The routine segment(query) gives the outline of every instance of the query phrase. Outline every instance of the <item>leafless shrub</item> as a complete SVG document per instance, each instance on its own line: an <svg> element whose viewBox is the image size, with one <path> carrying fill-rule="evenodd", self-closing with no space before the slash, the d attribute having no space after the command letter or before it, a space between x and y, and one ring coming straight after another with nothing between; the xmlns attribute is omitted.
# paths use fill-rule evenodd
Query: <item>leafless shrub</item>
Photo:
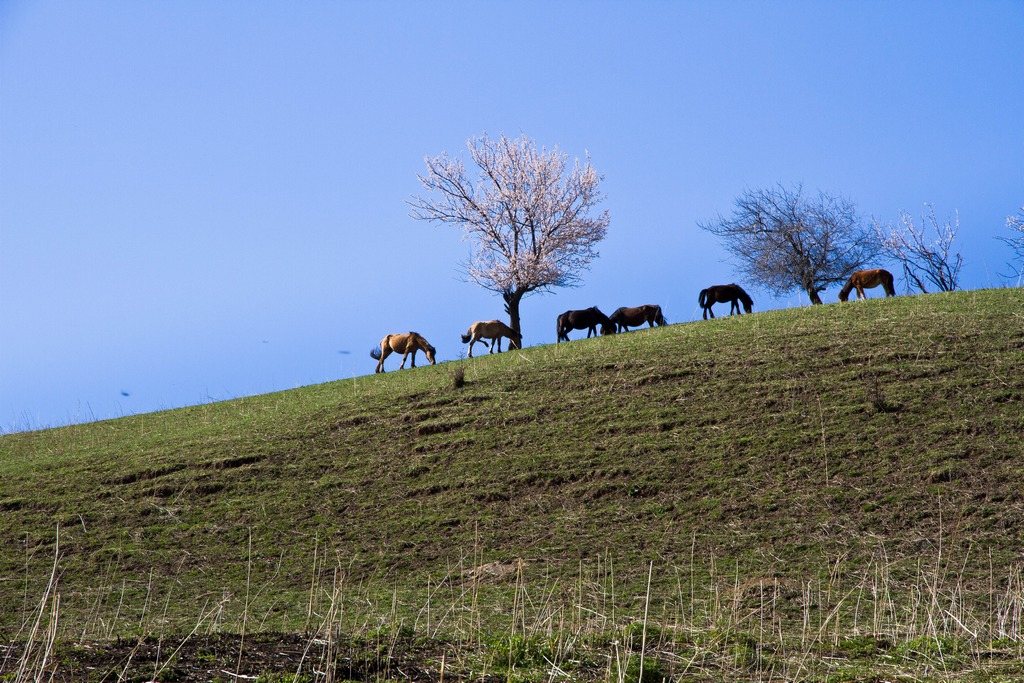
<svg viewBox="0 0 1024 683"><path fill-rule="evenodd" d="M723 246L736 257L740 271L749 279L762 285L779 297L797 288L806 293L813 304L822 304L819 294L830 285L842 282L872 259L879 250L874 235L863 228L855 206L851 201L819 190L817 197L805 197L801 186L791 189L779 185L773 188L747 191L737 198L732 215L698 223L700 228L723 239Z"/></svg>
<svg viewBox="0 0 1024 683"><path fill-rule="evenodd" d="M904 276L908 284L926 294L929 286L934 286L939 291L952 291L957 289L963 258L953 245L960 227L958 213L954 212L952 225L949 218L940 226L932 205L926 205L928 212L922 219L920 226L916 225L913 218L908 212L901 210L898 224L880 225L877 221L873 221L875 232L884 252L902 265ZM931 227L933 239L925 225L926 221Z"/></svg>

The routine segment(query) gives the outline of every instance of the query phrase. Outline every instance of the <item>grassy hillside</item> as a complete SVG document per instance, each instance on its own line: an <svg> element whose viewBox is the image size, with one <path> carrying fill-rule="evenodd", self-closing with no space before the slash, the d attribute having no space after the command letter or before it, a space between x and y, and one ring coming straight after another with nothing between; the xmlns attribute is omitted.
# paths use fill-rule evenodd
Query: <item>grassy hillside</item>
<svg viewBox="0 0 1024 683"><path fill-rule="evenodd" d="M660 673L678 677L684 662L718 660L710 681L738 672L828 679L836 670L826 661L862 637L869 654L896 652L897 643L936 642L947 675L956 649L972 654L957 670L981 667L980 651L1019 654L1024 608L1021 567L1024 556L1024 290L994 290L890 299L762 313L527 349L222 403L0 438L0 642L42 642L29 631L37 619L59 641L256 632L371 634L395 647L404 637L490 646L476 671L531 671L511 644L542 637L557 644L536 665L578 666L573 678L614 676L616 661L658 637ZM567 633L603 651L595 662L566 646ZM492 657L497 635L506 639L508 663ZM910 663L935 671L934 652ZM631 640L630 622L651 626Z"/></svg>

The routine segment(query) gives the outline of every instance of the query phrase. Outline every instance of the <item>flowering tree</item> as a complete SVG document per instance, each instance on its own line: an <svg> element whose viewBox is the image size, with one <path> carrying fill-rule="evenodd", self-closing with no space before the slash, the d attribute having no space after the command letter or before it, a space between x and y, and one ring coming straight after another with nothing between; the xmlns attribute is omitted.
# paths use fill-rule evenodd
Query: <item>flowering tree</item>
<svg viewBox="0 0 1024 683"><path fill-rule="evenodd" d="M958 213L953 224L948 220L940 227L932 205L926 205L930 211L927 217L935 237L930 238L924 225L924 216L920 228L909 213L901 210L899 225L881 226L874 220L875 232L884 252L902 265L905 279L923 293L927 293L929 284L941 291L954 291L957 287L963 259L959 252L951 253L959 228Z"/></svg>
<svg viewBox="0 0 1024 683"><path fill-rule="evenodd" d="M747 191L736 200L732 216L697 223L700 228L723 239L724 247L736 257L739 268L748 278L766 287L775 295L780 296L795 289L805 291L812 304L821 304L820 293L830 284L841 283L877 253L877 243L862 227L854 203L833 195L819 191L817 197L805 198L801 185L791 190L780 185L769 189Z"/></svg>
<svg viewBox="0 0 1024 683"><path fill-rule="evenodd" d="M427 173L417 176L431 196L410 199L412 218L456 225L463 230L464 238L471 242L471 253L464 265L467 280L502 295L512 328L520 332L520 301L527 294L556 287L577 287L581 273L597 255L596 244L605 237L610 218L607 211L592 217L591 212L605 197L598 191L601 180L588 159L582 167L577 159L569 169L566 155L556 148L548 151L524 137L491 139L485 135L466 142L476 172L472 178L460 159L445 154L426 158Z"/></svg>

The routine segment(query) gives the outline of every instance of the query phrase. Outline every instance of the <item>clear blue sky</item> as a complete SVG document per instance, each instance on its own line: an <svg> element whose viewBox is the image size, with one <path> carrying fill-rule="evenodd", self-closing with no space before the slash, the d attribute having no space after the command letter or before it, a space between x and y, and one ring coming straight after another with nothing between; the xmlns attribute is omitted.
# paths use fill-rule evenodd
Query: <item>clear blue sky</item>
<svg viewBox="0 0 1024 683"><path fill-rule="evenodd" d="M566 309L660 303L672 323L694 320L699 289L737 278L723 248L696 223L728 211L741 191L780 183L836 192L855 201L864 217L894 222L902 208L918 216L932 202L941 220L959 210L965 289L1007 285L1009 249L995 238L1024 201L1024 1L999 2L209 2L0 0L0 430L35 428L218 400L373 373L369 351L385 333L415 329L435 344L443 360L465 352L458 338L472 321L504 317L500 298L459 279L458 264L468 252L456 229L413 221L407 209L426 155L462 152L473 135L521 134L591 162L603 176L610 231L582 287L526 298L522 308L526 345L553 343L555 316ZM757 309L806 305L806 298L775 300L751 286Z"/></svg>

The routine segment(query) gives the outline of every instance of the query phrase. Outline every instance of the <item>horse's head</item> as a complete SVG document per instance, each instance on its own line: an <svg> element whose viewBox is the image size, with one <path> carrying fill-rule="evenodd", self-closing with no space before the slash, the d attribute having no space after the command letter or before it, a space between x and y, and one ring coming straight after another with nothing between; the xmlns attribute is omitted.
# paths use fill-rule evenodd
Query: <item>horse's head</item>
<svg viewBox="0 0 1024 683"><path fill-rule="evenodd" d="M509 344L510 348L522 349L522 333L515 333L515 336L509 336Z"/></svg>
<svg viewBox="0 0 1024 683"><path fill-rule="evenodd" d="M609 320L608 322L602 323L601 332L604 336L615 334L617 330L617 325Z"/></svg>
<svg viewBox="0 0 1024 683"><path fill-rule="evenodd" d="M436 364L435 355L436 357L436 349L431 345L427 344L425 348L424 347L424 352L430 364Z"/></svg>
<svg viewBox="0 0 1024 683"><path fill-rule="evenodd" d="M733 287L735 287L737 296L741 300L744 307L745 313L749 314L752 313L754 303L751 297L740 287L734 284Z"/></svg>
<svg viewBox="0 0 1024 683"><path fill-rule="evenodd" d="M854 287L854 278L851 276L844 285L840 291L838 295L839 301L843 302L847 302L850 294Z"/></svg>

